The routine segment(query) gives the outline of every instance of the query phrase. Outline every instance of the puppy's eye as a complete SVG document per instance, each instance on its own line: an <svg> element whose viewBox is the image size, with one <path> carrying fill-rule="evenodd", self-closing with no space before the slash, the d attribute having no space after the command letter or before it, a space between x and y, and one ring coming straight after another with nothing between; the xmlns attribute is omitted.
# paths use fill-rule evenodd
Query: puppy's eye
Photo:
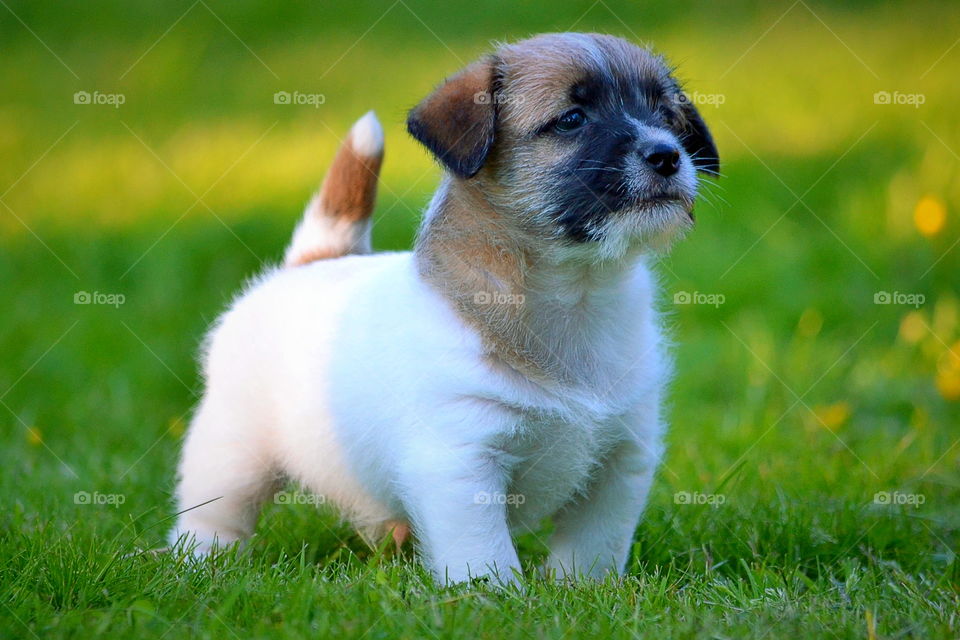
<svg viewBox="0 0 960 640"><path fill-rule="evenodd" d="M583 126L587 121L587 115L580 109L573 109L560 117L554 124L554 130L560 133L569 133Z"/></svg>

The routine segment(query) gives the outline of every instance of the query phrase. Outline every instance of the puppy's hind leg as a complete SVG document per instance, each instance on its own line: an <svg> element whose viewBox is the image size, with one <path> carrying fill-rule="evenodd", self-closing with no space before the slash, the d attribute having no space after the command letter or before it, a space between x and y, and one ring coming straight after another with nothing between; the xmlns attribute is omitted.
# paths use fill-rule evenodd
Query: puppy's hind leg
<svg viewBox="0 0 960 640"><path fill-rule="evenodd" d="M262 441L254 431L249 416L242 416L240 410L230 410L226 403L212 401L208 395L204 400L192 422L183 450L179 471L179 484L176 492L178 517L176 525L168 537L171 545L181 541L196 554L207 554L215 548L248 538L253 532L262 503L279 488L279 478L275 473L268 449L257 447Z"/></svg>

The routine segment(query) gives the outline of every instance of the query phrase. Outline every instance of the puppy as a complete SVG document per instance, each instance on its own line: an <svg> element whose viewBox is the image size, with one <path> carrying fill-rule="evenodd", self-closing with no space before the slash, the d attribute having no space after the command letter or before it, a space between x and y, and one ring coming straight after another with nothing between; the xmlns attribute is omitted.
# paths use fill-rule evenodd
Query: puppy
<svg viewBox="0 0 960 640"><path fill-rule="evenodd" d="M382 131L371 113L356 123L294 236L283 266L261 276L232 305L210 332L203 363L207 386L184 444L177 497L180 515L171 536L201 553L251 536L261 503L291 479L331 504L367 535L403 537L409 525L425 562L439 581L455 582L486 575L505 583L516 579L521 566L510 534L536 529L546 516L555 522L546 569L550 575L598 577L623 570L662 450L661 400L670 369L654 306L655 284L647 260L691 226L699 173L717 174L720 160L710 133L661 58L622 39L599 34L548 34L502 47L444 82L409 113L408 131L434 154L446 171L424 217L414 251L368 255L369 224L382 152Z"/></svg>

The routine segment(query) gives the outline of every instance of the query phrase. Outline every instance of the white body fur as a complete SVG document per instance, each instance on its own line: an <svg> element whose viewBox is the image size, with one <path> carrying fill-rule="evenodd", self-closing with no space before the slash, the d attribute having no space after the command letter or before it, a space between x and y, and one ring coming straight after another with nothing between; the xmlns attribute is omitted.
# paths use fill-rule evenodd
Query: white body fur
<svg viewBox="0 0 960 640"><path fill-rule="evenodd" d="M661 453L659 403L667 369L652 304L653 282L644 263L603 269L585 264L555 271L555 279L536 288L545 296L536 305L552 311L549 325L531 327L559 354L571 354L570 372L591 372L571 384L553 388L540 386L489 360L476 333L462 322L446 300L419 279L411 252L347 257L268 273L234 303L212 332L204 364L208 388L185 443L178 496L180 510L215 501L182 514L170 540L189 535L201 552L251 535L260 505L288 476L337 507L357 526L383 533L395 521L409 521L437 578L455 581L495 572L507 580L519 565L509 532L535 529L542 518L554 515L556 526L549 566L558 572L597 575L622 569Z"/></svg>

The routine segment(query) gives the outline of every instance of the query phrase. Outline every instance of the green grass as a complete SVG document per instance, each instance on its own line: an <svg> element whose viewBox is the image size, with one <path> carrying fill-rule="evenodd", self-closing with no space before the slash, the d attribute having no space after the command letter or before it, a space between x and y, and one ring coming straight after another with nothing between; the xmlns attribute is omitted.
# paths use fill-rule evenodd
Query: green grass
<svg viewBox="0 0 960 640"><path fill-rule="evenodd" d="M5 305L0 321L0 638L482 637L955 638L960 634L960 444L960 309L957 274L960 269L960 129L957 124L960 13L941 3L770 4L760 12L744 3L594 3L470 2L451 12L447 2L269 4L208 2L236 37L202 4L8 3L35 35L0 5L3 86L0 107L0 279ZM367 548L348 527L306 505L269 505L249 550L195 566L171 555L138 553L161 545L172 514L170 496L179 441L200 387L194 359L204 331L247 277L278 258L302 205L352 119L374 106L386 124L389 145L374 237L378 248L409 247L419 212L436 182L436 168L402 132L402 113L436 82L496 40L575 25L650 40L674 59L693 90L726 98L703 112L718 138L725 174L698 210L698 227L661 265L664 311L676 342L677 374L671 391L669 449L623 581L560 587L532 580L514 592L432 586L410 555ZM943 227L925 235L915 226L915 207L926 197L947 211ZM274 106L272 94L281 90L325 93L320 109ZM77 90L125 93L121 109L73 105ZM549 524L519 541L530 572L544 556ZM921 108L873 104L877 90L924 94ZM78 291L124 295L120 307L73 304ZM879 291L923 295L920 307L873 304ZM719 306L672 304L676 291L724 296ZM77 504L77 492L123 497L120 505ZM877 503L878 491L913 497L920 505ZM714 505L677 504L684 493L716 496Z"/></svg>

